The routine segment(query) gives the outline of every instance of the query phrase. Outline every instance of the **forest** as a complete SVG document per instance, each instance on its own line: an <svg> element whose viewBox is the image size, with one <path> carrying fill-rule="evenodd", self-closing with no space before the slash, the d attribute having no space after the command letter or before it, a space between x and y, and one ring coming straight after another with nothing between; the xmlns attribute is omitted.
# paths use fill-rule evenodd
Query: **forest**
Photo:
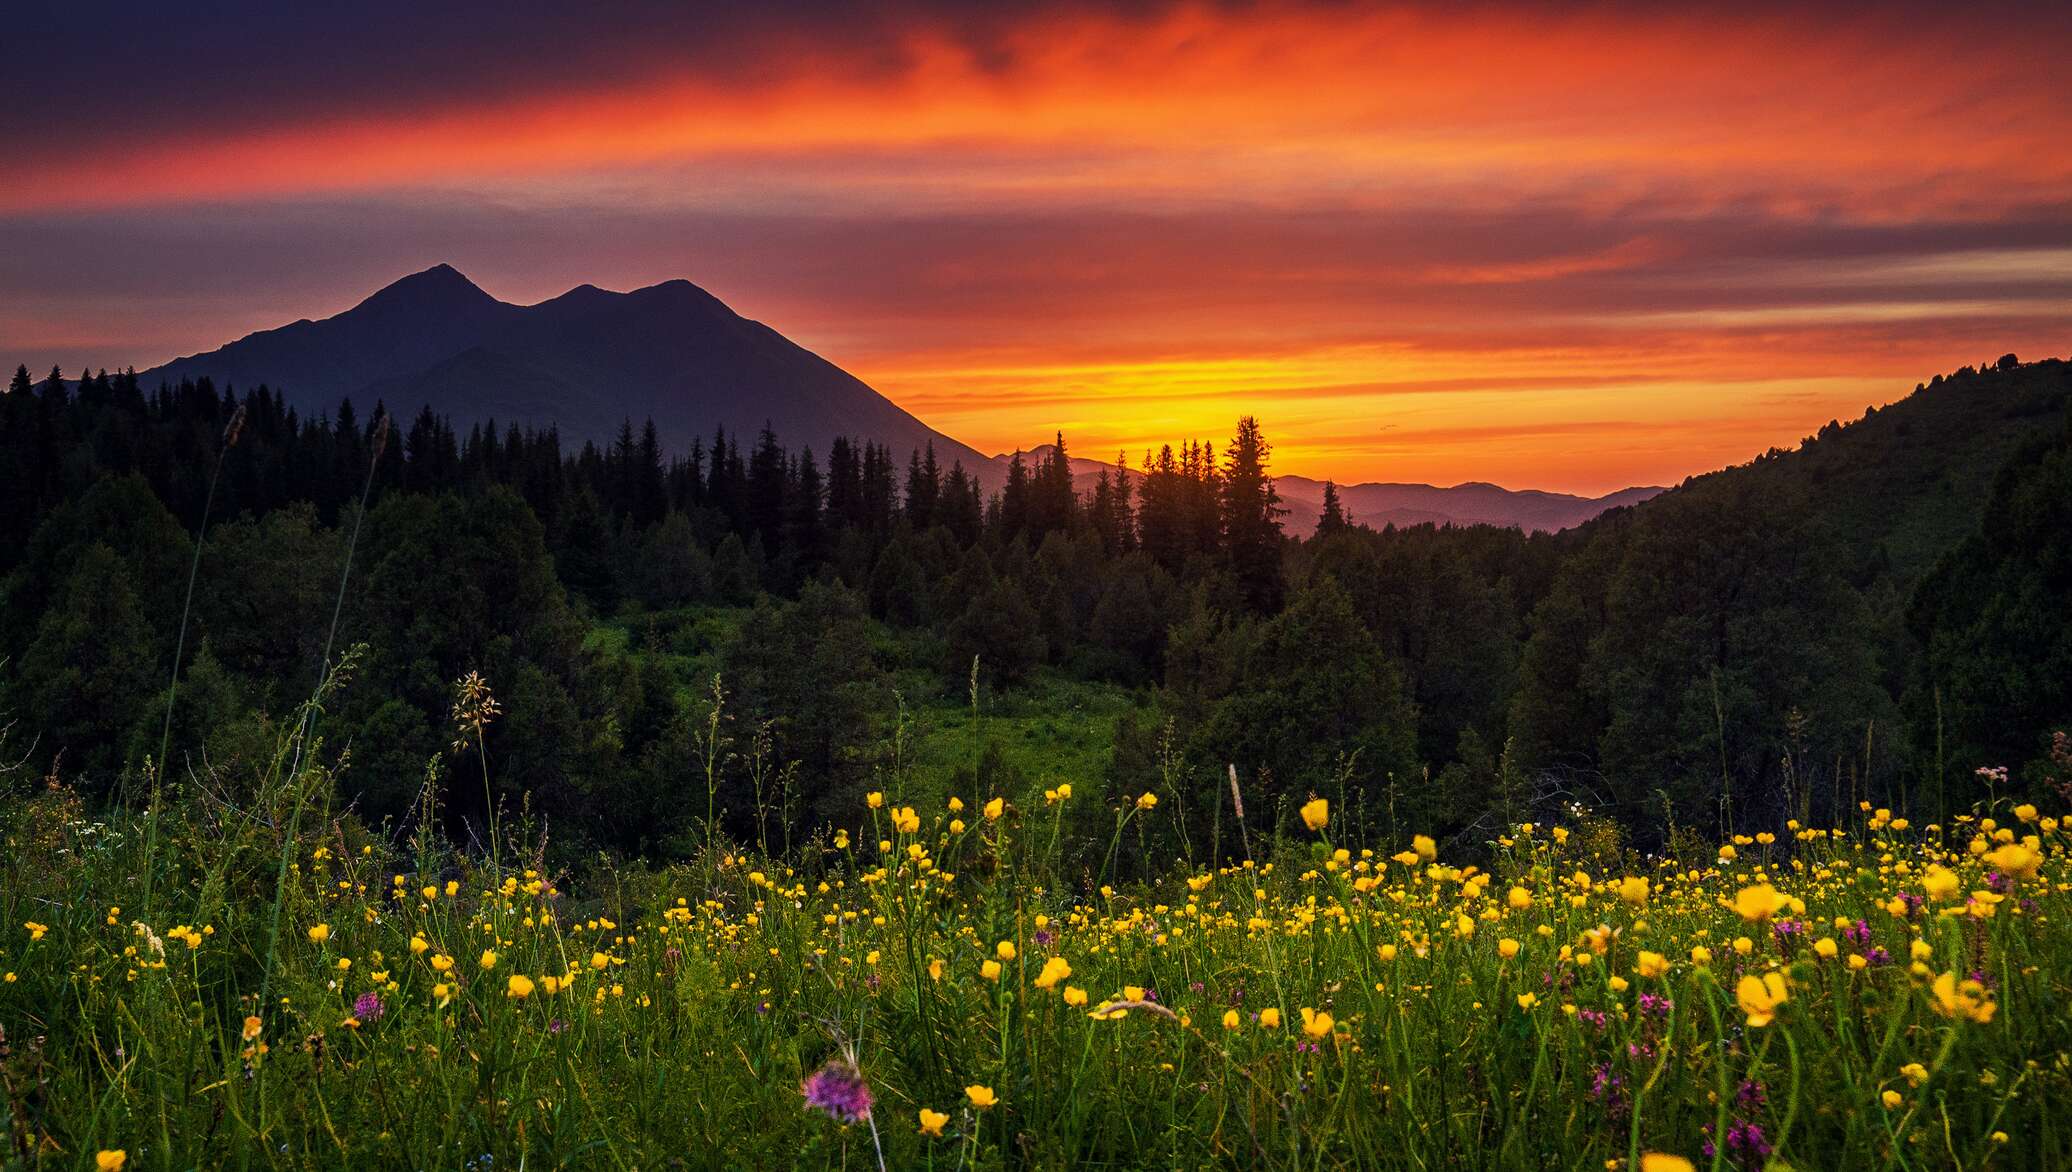
<svg viewBox="0 0 2072 1172"><path fill-rule="evenodd" d="M630 420L610 445L565 445L555 431L352 404L300 418L270 389L15 372L0 419L0 709L11 788L61 781L100 803L134 803L149 783L232 794L324 684L316 731L357 816L405 835L427 782L449 769L456 682L486 679L504 713L484 734L485 786L452 785L438 816L457 839L479 842L493 810L538 820L561 856L684 857L709 803L737 841L790 842L850 819L887 777L944 793L974 782L1034 793L1045 779L1016 739L1097 740L1090 768L1116 793L1155 785L1177 805L1125 868L1238 849L1226 799L1240 785L1253 827L1284 828L1307 797L1329 795L1350 835L1416 829L1473 845L1501 826L1578 808L1609 818L1643 848L1834 818L1866 801L1936 817L1976 800L1982 769L2024 793L2071 786L2063 735L2072 720L2072 367L2009 357L1924 383L1905 400L1560 534L1477 527L1370 528L1333 505L1312 537L1283 533L1265 426L1245 417L1227 441L1190 439L1117 462L1081 491L1062 434L987 492L971 470L860 440L795 451L767 429L668 452ZM1062 828L1080 859L1098 861L1108 830L1098 818Z"/></svg>

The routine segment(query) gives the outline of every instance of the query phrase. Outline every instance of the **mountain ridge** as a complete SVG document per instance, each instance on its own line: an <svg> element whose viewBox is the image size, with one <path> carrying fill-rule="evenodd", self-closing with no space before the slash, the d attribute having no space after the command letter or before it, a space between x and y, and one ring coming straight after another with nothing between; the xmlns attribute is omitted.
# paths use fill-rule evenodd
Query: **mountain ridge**
<svg viewBox="0 0 2072 1172"><path fill-rule="evenodd" d="M220 386L269 385L297 410L326 413L345 397L410 413L423 406L453 418L556 427L570 440L609 443L623 422L653 419L664 448L682 452L720 427L747 436L769 424L786 443L825 452L836 435L869 439L889 446L896 460L931 443L943 468L960 462L991 491L1004 484L1012 454L989 456L931 427L822 355L797 345L768 324L742 316L710 292L681 277L622 292L585 283L528 306L501 301L443 261L389 283L340 313L314 320L306 317L140 372L146 381L209 377ZM1353 520L1367 524L1496 524L1536 531L1570 528L1611 507L1661 491L1634 487L1598 499L1470 481L1452 486L1371 482L1339 487ZM1280 475L1288 532L1306 536L1321 516L1322 480ZM1073 458L1074 479L1086 490L1106 464ZM1022 452L1030 460L1050 449L1046 443Z"/></svg>

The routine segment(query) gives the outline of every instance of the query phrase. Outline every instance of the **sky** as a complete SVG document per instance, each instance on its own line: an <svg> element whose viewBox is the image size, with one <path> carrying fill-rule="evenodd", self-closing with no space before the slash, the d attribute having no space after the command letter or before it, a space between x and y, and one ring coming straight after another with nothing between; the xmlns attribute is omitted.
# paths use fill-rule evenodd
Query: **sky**
<svg viewBox="0 0 2072 1172"><path fill-rule="evenodd" d="M140 369L288 321L337 313L398 276L446 261L504 300L537 302L582 282L623 289L685 277L861 377L939 430L988 452L1035 445L1061 429L1082 456L1229 434L1238 414L1257 414L1275 446L1274 469L1348 481L1471 481L1594 493L1739 463L1969 363L2072 352L2072 102L2062 87L2072 6L1793 4L900 3L361 3L27 1L10 6L12 53L0 103L0 363Z"/></svg>

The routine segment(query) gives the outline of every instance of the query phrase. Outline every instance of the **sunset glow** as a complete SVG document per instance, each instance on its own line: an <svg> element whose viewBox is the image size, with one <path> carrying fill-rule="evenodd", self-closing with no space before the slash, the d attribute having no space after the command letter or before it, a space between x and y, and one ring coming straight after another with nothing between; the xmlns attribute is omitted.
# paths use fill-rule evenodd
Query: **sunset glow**
<svg viewBox="0 0 2072 1172"><path fill-rule="evenodd" d="M220 49L237 60L171 84L139 56L135 90L80 97L64 64L98 58L93 29L55 12L27 18L36 56L14 116L0 123L11 167L0 189L0 359L36 367L149 366L299 317L325 317L395 276L447 260L505 300L541 300L583 281L620 289L684 276L855 373L938 429L989 452L1036 444L1061 427L1082 456L1227 431L1241 411L1262 416L1282 470L1350 480L1468 481L1583 491L1662 482L1754 456L1965 363L2063 353L2072 311L2072 110L2059 83L2068 19L2017 8L1680 8L1151 4L1124 16L1073 5L990 15L919 5L872 17L809 8L671 15L588 8L486 41L460 16L367 12L348 30L312 15L260 10ZM141 55L185 36L174 13L140 12L169 28L118 50Z"/></svg>

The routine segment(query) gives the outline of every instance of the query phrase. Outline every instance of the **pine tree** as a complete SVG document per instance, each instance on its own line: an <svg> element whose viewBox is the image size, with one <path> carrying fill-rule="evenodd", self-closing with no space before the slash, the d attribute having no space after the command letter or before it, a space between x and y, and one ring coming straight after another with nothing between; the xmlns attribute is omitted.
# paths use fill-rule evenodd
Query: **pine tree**
<svg viewBox="0 0 2072 1172"><path fill-rule="evenodd" d="M1248 604L1257 614L1278 611L1284 592L1281 558L1282 535L1280 518L1285 512L1266 468L1271 449L1253 416L1241 417L1236 435L1226 453L1221 485L1223 549L1226 561Z"/></svg>
<svg viewBox="0 0 2072 1172"><path fill-rule="evenodd" d="M1323 491L1322 513L1316 531L1316 536L1325 537L1349 529L1349 521L1342 507L1339 494L1333 481L1326 479Z"/></svg>

